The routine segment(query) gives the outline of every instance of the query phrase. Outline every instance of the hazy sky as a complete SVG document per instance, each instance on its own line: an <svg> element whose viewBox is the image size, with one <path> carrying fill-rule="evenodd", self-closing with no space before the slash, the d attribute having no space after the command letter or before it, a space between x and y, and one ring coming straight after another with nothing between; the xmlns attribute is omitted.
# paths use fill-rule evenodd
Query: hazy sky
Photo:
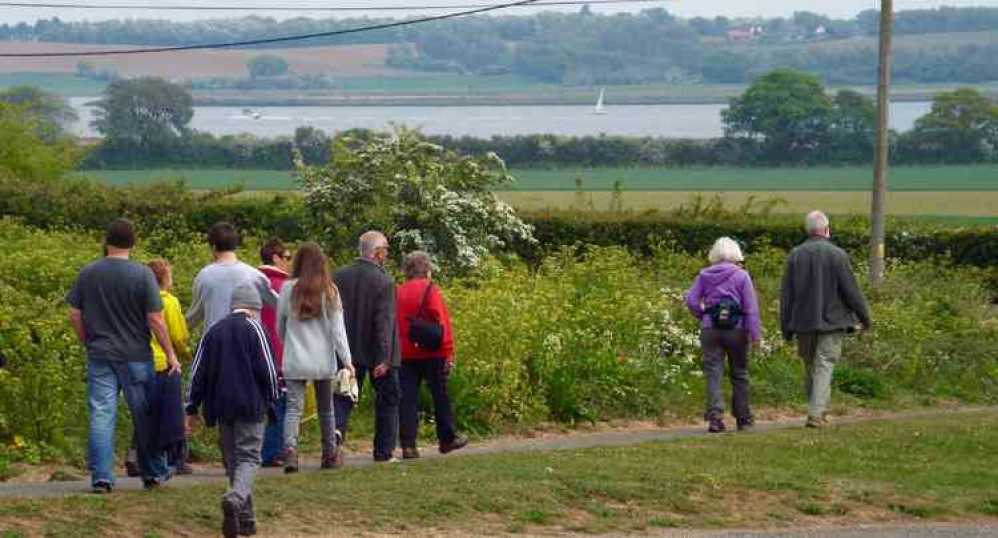
<svg viewBox="0 0 998 538"><path fill-rule="evenodd" d="M664 0L660 5L679 15L686 17L701 16L712 17L717 15L734 16L786 16L797 10L808 10L826 14L838 18L849 18L862 10L879 7L879 0ZM239 12L201 12L193 13L169 11L89 10L2 7L0 11L0 22L34 21L40 18L59 17L64 20L127 18L157 18L183 20L240 16ZM312 0L168 0L161 2L150 0L58 0L62 3L96 4L100 3L170 5L234 5L250 7L254 5L310 5L351 6L402 5L423 3L438 4L500 3L505 0L355 0L328 2ZM895 10L938 7L942 5L957 6L985 6L998 7L998 0L895 0ZM633 7L612 6L613 10L636 10L654 6L642 3ZM529 13L534 9L510 9L509 13ZM284 19L280 12L267 12L262 14ZM329 13L315 13L310 16L325 17ZM611 6L603 6L599 11L611 11ZM293 13L294 16L311 15L308 13ZM20 0L28 2L42 2L45 0Z"/></svg>

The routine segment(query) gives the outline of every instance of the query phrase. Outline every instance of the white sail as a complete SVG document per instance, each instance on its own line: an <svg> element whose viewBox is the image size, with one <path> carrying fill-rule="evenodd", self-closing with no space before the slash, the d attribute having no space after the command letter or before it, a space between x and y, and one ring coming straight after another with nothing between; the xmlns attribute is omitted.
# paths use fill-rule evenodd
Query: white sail
<svg viewBox="0 0 998 538"><path fill-rule="evenodd" d="M597 103L593 111L595 115L596 114L606 114L606 111L604 107L604 99L605 89L601 89L598 98Z"/></svg>

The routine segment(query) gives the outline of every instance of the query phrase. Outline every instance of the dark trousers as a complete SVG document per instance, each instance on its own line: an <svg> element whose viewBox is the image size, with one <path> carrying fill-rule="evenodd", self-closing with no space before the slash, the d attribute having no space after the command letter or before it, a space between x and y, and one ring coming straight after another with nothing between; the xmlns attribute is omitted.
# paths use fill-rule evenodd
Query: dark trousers
<svg viewBox="0 0 998 538"><path fill-rule="evenodd" d="M729 362L729 376L732 386L732 404L734 416L740 421L752 421L750 406L750 386L748 378L749 341L747 331L739 329L703 329L700 336L703 358L703 369L707 391L707 408L705 414L705 421L714 418L723 418L724 406L723 380L726 355Z"/></svg>
<svg viewBox="0 0 998 538"><path fill-rule="evenodd" d="M355 364L359 392L363 390L365 378L369 377L375 392L375 432L373 456L376 461L384 461L392 458L398 437L399 425L399 406L401 398L401 393L398 368L391 368L382 378L375 378L372 374L372 368ZM349 419L355 403L346 396L334 395L334 411L337 429L345 439L347 434Z"/></svg>
<svg viewBox="0 0 998 538"><path fill-rule="evenodd" d="M283 424L284 420L286 405L286 395L283 393L275 403L276 418L272 423L268 423L265 430L263 446L261 457L264 464L271 464L276 460L283 459L284 441L284 428Z"/></svg>
<svg viewBox="0 0 998 538"><path fill-rule="evenodd" d="M402 391L401 424L401 445L407 448L415 448L419 429L418 414L419 400L419 391L421 383L425 378L433 400L437 438L440 444L450 443L455 437L452 412L447 389L446 359L427 359L402 362L401 379Z"/></svg>

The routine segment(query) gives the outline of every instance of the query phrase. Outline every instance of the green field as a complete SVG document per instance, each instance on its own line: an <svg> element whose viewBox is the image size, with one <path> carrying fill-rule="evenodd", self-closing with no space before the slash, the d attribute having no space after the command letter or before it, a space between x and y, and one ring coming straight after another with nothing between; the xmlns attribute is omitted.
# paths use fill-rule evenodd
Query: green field
<svg viewBox="0 0 998 538"><path fill-rule="evenodd" d="M816 168L808 169L781 168L777 169L645 169L517 170L513 172L518 181L511 190L529 192L575 191L575 176L582 177L584 191L613 191L614 182L620 179L623 191L660 192L763 192L768 193L821 191L862 192L869 190L872 180L872 171L865 168ZM267 170L140 170L136 171L87 171L86 175L118 185L161 179L186 179L194 189L209 189L229 186L240 181L250 190L283 190L294 188L290 172ZM983 192L998 191L998 166L976 166L924 167L895 168L890 171L890 190L897 192Z"/></svg>
<svg viewBox="0 0 998 538"><path fill-rule="evenodd" d="M48 91L67 97L86 97L100 95L107 86L106 82L76 77L71 75L54 73L6 73L0 72L0 89L24 85L40 87Z"/></svg>

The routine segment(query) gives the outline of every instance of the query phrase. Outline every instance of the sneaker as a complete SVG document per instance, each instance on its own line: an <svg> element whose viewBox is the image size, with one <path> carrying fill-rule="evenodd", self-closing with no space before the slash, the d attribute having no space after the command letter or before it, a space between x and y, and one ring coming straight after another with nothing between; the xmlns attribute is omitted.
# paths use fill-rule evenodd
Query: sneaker
<svg viewBox="0 0 998 538"><path fill-rule="evenodd" d="M726 431L726 427L722 419L718 418L709 419L708 433L722 433Z"/></svg>
<svg viewBox="0 0 998 538"><path fill-rule="evenodd" d="M297 449L288 447L285 451L284 456L284 471L286 474L297 473L299 469Z"/></svg>
<svg viewBox="0 0 998 538"><path fill-rule="evenodd" d="M755 429L755 424L753 419L737 419L737 431L751 431Z"/></svg>
<svg viewBox="0 0 998 538"><path fill-rule="evenodd" d="M387 459L374 459L375 463L382 463L386 464L399 463L403 461L396 457L393 456Z"/></svg>
<svg viewBox="0 0 998 538"><path fill-rule="evenodd" d="M284 466L284 462L283 458L275 458L275 459L268 461L262 463L262 467L267 468L279 468Z"/></svg>
<svg viewBox="0 0 998 538"><path fill-rule="evenodd" d="M191 475L194 473L194 469L189 462L183 461L177 465L175 470L175 474L180 475Z"/></svg>
<svg viewBox="0 0 998 538"><path fill-rule="evenodd" d="M321 465L321 469L340 469L343 465L343 459L341 451L338 447L332 454L323 456Z"/></svg>
<svg viewBox="0 0 998 538"><path fill-rule="evenodd" d="M343 435L341 431L337 429L337 430L334 431L335 440L337 448L338 447L342 447Z"/></svg>
<svg viewBox="0 0 998 538"><path fill-rule="evenodd" d="M439 447L439 452L442 454L446 454L463 448L468 445L468 440L465 436L457 435L454 439L447 443L441 443Z"/></svg>
<svg viewBox="0 0 998 538"><path fill-rule="evenodd" d="M110 482L101 480L94 483L91 488L92 493L100 495L105 494L109 494L113 492L113 486Z"/></svg>
<svg viewBox="0 0 998 538"><path fill-rule="evenodd" d="M414 447L403 447L402 451L403 459L418 459L420 456L418 448Z"/></svg>
<svg viewBox="0 0 998 538"><path fill-rule="evenodd" d="M222 533L225 538L236 538L240 533L240 526L239 519L241 503L235 491L224 494L221 504L223 515Z"/></svg>

